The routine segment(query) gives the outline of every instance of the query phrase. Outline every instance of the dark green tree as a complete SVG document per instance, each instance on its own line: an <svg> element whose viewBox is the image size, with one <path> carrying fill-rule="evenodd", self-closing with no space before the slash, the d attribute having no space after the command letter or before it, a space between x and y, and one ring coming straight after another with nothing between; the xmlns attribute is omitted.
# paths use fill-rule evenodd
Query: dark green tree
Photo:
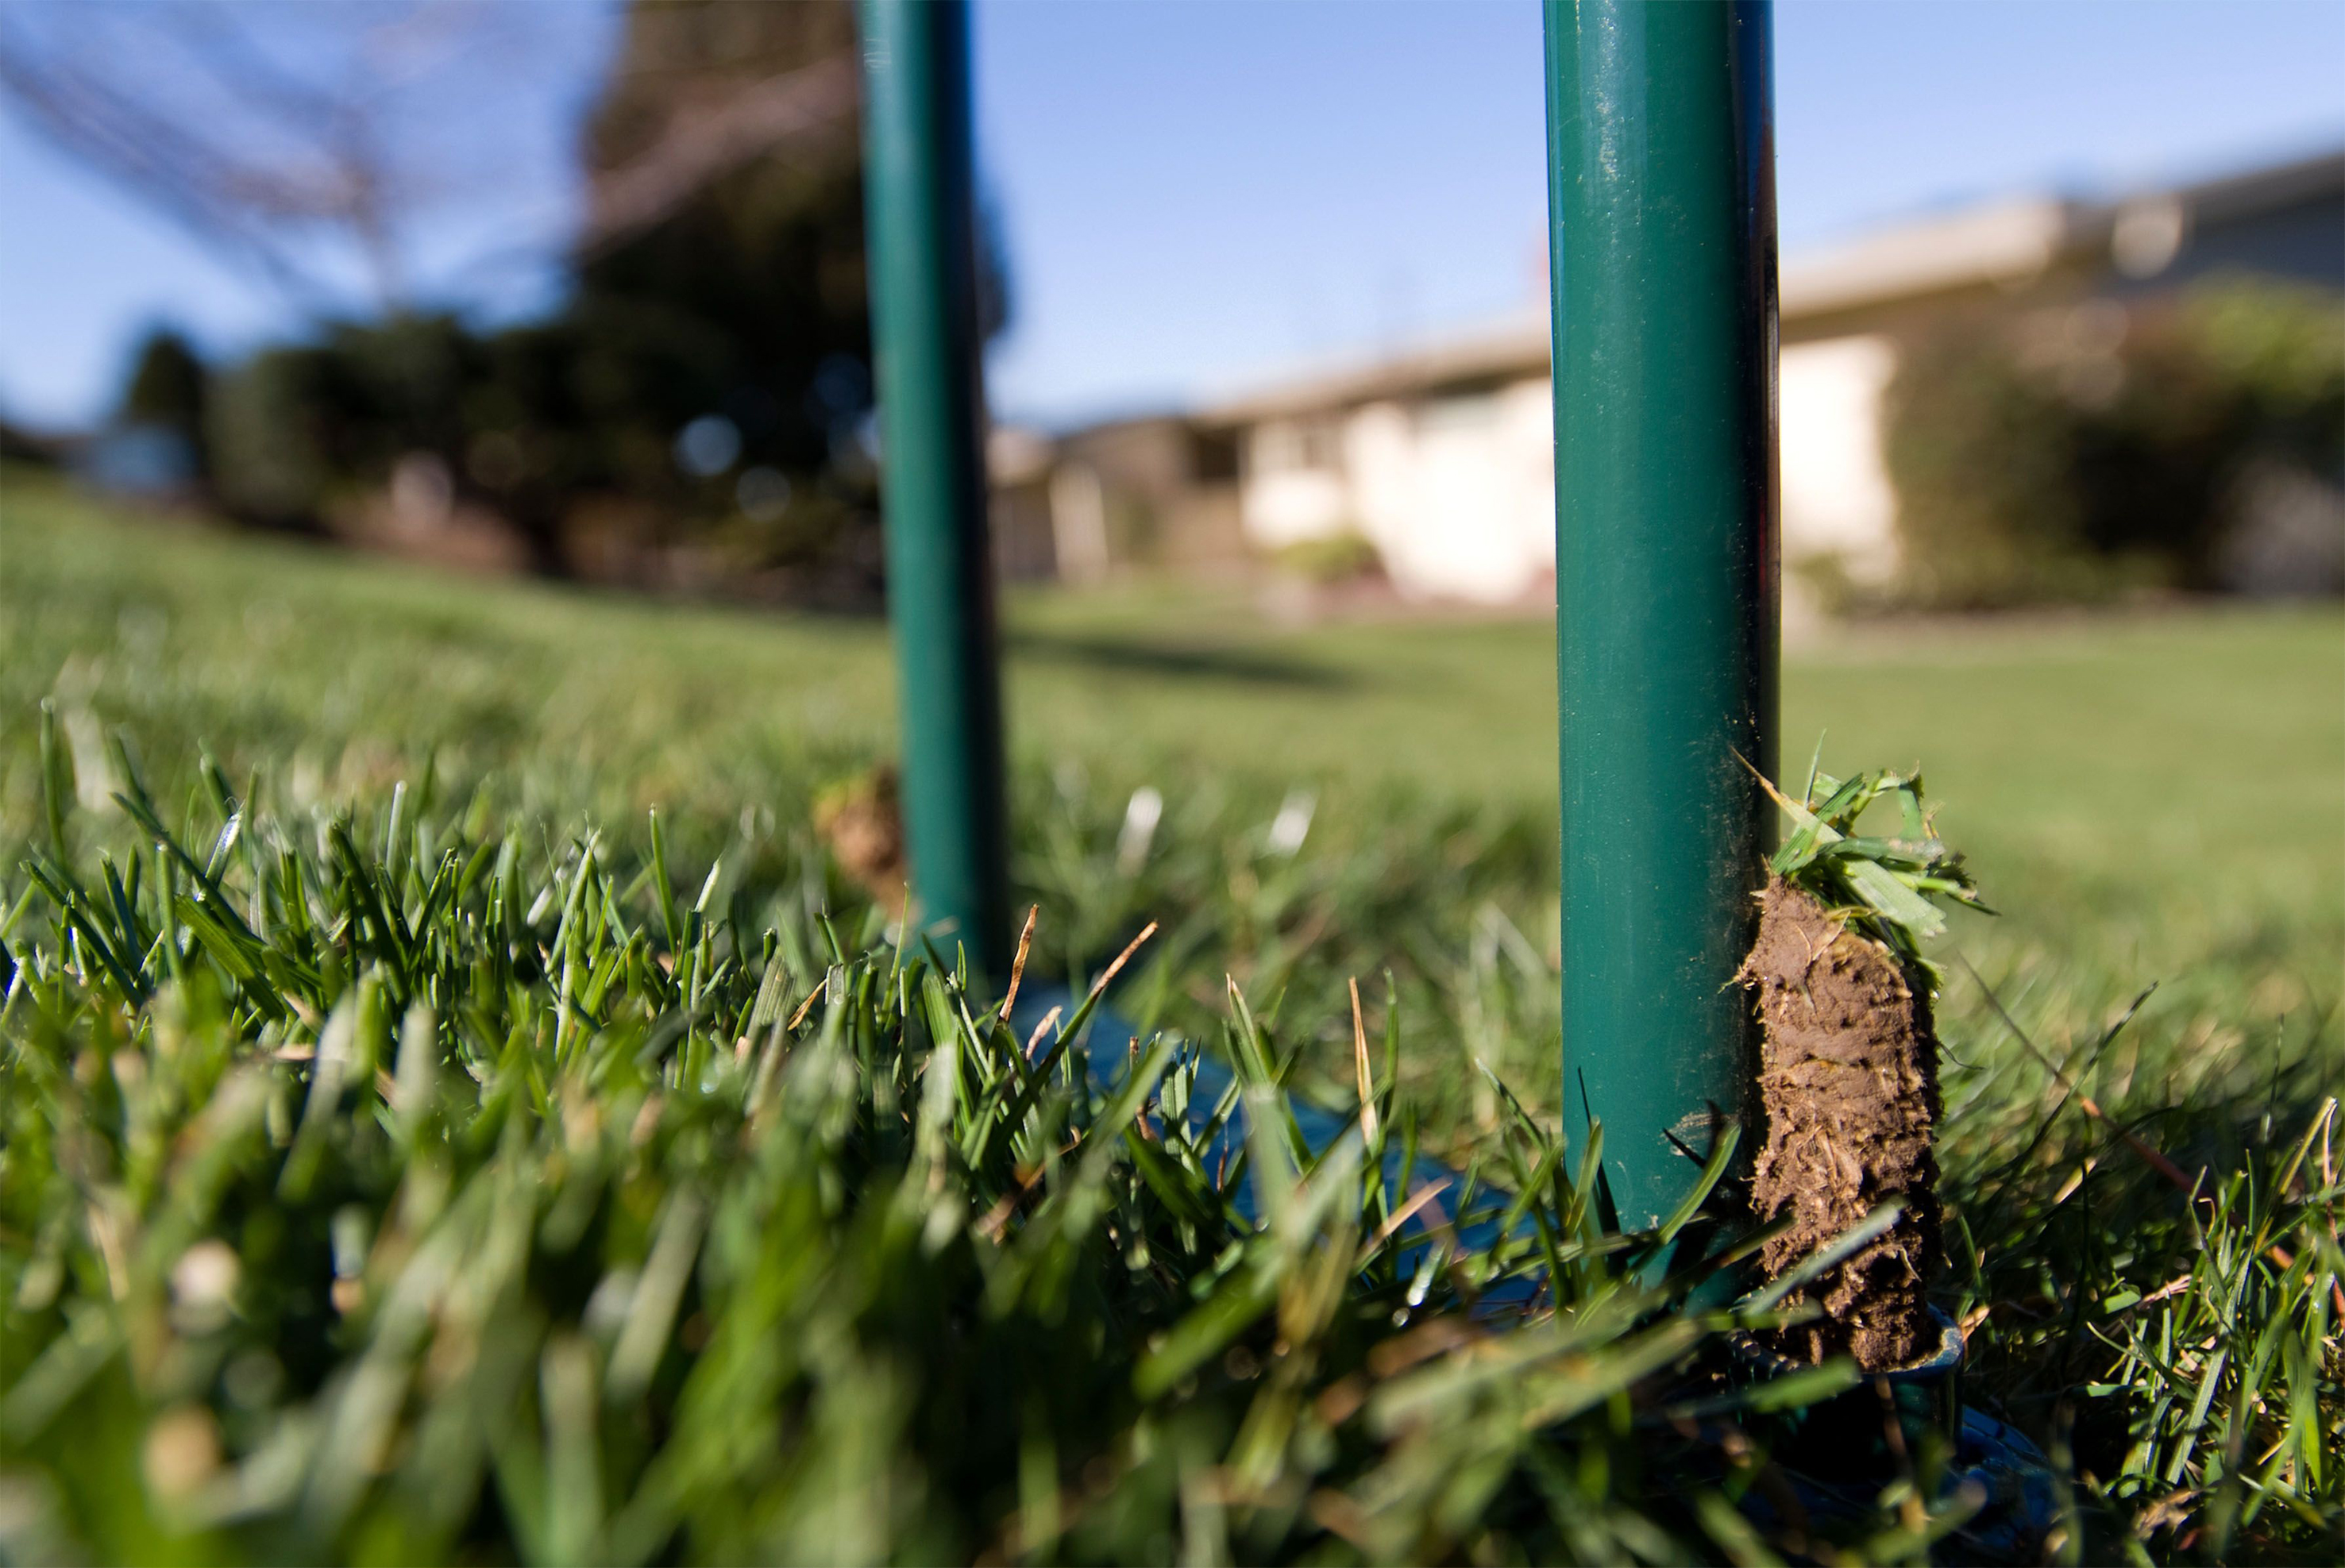
<svg viewBox="0 0 2345 1568"><path fill-rule="evenodd" d="M870 595L878 587L876 478L860 436L872 401L853 8L843 0L746 5L722 0L636 0L581 144L589 190L568 302L548 319L482 334L449 317L412 314L324 329L311 343L262 353L228 378L208 422L225 501L252 520L299 526L380 485L403 455L426 452L442 462L460 493L510 521L543 573L625 573L683 544L724 570L797 569L836 592ZM983 236L992 328L1007 314L1000 246L990 225Z"/></svg>
<svg viewBox="0 0 2345 1568"><path fill-rule="evenodd" d="M591 187L589 229L579 253L575 318L587 348L579 387L594 422L636 436L614 443L621 485L714 522L732 512L740 473L762 466L786 475L797 497L829 496L868 511L868 487L853 475L853 436L871 400L853 11L844 0L751 6L716 0L639 0L628 10L624 45L584 137ZM669 456L676 434L696 420L723 420L737 439L735 460L695 474Z"/></svg>
<svg viewBox="0 0 2345 1568"><path fill-rule="evenodd" d="M117 421L168 433L184 445L192 470L191 477L200 481L208 470L204 458L204 432L211 380L208 366L182 334L168 327L157 327L148 333L135 354L117 412Z"/></svg>

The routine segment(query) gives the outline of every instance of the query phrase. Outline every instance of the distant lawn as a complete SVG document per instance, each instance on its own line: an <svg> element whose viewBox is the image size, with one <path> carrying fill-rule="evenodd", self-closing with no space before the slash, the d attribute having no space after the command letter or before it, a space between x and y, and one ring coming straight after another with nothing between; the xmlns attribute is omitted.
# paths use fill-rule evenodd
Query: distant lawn
<svg viewBox="0 0 2345 1568"><path fill-rule="evenodd" d="M2036 898L2068 900L2145 936L2168 918L2193 931L2250 918L2319 924L2333 969L2345 932L2345 612L2326 605L2026 619L1861 630L1792 652L1785 663L1782 771L1801 774L1821 734L1826 769L1921 762L1945 813L1942 823L2021 916ZM1126 602L1057 596L1023 602L1012 615L1014 714L1026 743L1079 754L1153 745L1242 767L1270 760L1293 777L1333 784L1389 776L1445 792L1546 804L1556 770L1552 630L1538 621L1422 621L1275 630L1242 620L1231 606L1134 594Z"/></svg>
<svg viewBox="0 0 2345 1568"><path fill-rule="evenodd" d="M656 803L690 829L767 807L803 833L802 788L888 750L894 707L883 624L662 603L559 587L466 580L326 550L123 519L36 479L8 475L0 518L0 844L25 841L39 819L32 716L53 692L89 747L118 723L165 779L184 779L199 743L306 799L380 791L433 760L444 778L492 780L502 800L558 817L625 823ZM1997 622L1853 632L1788 660L1782 765L1797 774L1822 731L1827 768L1920 762L2002 920L1962 922L1956 939L2060 1039L2093 1027L2143 985L2161 983L2147 1020L2198 1045L2302 1037L2336 1007L2345 951L2345 613L2327 606ZM1465 965L1477 899L1493 898L1537 947L1552 920L1552 630L1537 620L1414 618L1279 628L1229 592L1139 587L1096 595L1020 594L1008 612L1010 719L1029 802L1078 798L1095 861L1131 787L1151 780L1202 814L1303 785L1321 794L1313 847L1398 865L1468 853L1468 903L1408 912ZM1183 985L1202 1004L1223 970L1286 975L1327 924L1298 902L1257 931L1218 848L1192 835L1194 864L1146 897L1224 899L1236 915L1198 934ZM1076 945L1106 941L1120 895L1091 897L1058 831L1022 824L1020 870L1035 896L1098 906ZM1410 960L1394 931L1363 918L1323 957L1328 975ZM1524 827L1463 849L1427 840L1449 804L1518 819ZM1535 1081L1553 1070L1538 1047L1517 1066ZM1955 1016L1990 1027L1957 983Z"/></svg>

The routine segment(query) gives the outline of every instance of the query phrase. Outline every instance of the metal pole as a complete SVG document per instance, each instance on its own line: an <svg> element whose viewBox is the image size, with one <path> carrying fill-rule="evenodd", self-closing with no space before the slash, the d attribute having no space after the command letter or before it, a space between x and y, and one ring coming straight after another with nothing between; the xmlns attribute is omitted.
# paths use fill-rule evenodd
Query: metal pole
<svg viewBox="0 0 2345 1568"><path fill-rule="evenodd" d="M1568 1128L1602 1121L1605 1178L1621 1224L1650 1227L1683 1198L1699 1168L1674 1143L1705 1156L1722 1117L1751 1121L1755 1072L1751 1005L1732 978L1749 942L1771 815L1748 766L1774 773L1779 600L1774 410L1776 274L1768 6L1711 0L1546 0L1557 488L1564 1069Z"/></svg>
<svg viewBox="0 0 2345 1568"><path fill-rule="evenodd" d="M889 608L898 672L902 731L902 799L919 915L948 954L958 940L976 969L1000 978L1008 966L1002 740L984 461L984 406L972 183L968 11L961 0L862 0L867 236L879 402Z"/></svg>

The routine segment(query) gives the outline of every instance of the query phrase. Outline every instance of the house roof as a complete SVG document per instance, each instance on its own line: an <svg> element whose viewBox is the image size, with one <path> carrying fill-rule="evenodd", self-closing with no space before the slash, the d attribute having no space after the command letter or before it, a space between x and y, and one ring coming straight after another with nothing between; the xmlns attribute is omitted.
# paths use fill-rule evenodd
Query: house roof
<svg viewBox="0 0 2345 1568"><path fill-rule="evenodd" d="M1242 397L1209 405L1196 415L1203 423L1234 425L1319 409L1360 403L1405 393L1416 393L1534 371L1543 372L1548 359L1548 325L1545 310L1385 357L1335 363Z"/></svg>
<svg viewBox="0 0 2345 1568"><path fill-rule="evenodd" d="M1816 336L1857 329L1871 313L1945 296L2025 285L2064 268L2093 269L2109 266L2113 246L2122 250L2128 223L2166 214L2191 228L2245 218L2330 193L2345 193L2345 148L2178 187L2145 189L2098 203L2048 196L2009 198L1916 219L1785 258L1780 273L1780 309L1786 336ZM1233 426L1514 376L1544 374L1550 352L1544 309L1467 334L1388 354L1323 366L1198 410L1193 418L1205 426Z"/></svg>
<svg viewBox="0 0 2345 1568"><path fill-rule="evenodd" d="M2080 204L2056 198L2025 198L2002 201L1907 223L1786 260L1778 284L1781 313L1787 324L1857 307L1923 297L1983 285L2025 281L2039 276L2077 248L2092 217Z"/></svg>
<svg viewBox="0 0 2345 1568"><path fill-rule="evenodd" d="M2166 194L2182 202L2201 221L2243 217L2318 197L2345 192L2345 147L2296 160L2228 174L2182 186ZM2162 193L2140 193L2154 197Z"/></svg>
<svg viewBox="0 0 2345 1568"><path fill-rule="evenodd" d="M1824 325L1823 318L1985 288L2025 285L2060 268L2134 270L2127 253L2145 231L2168 230L2163 254L2146 269L2154 274L2188 230L2250 218L2326 196L2345 196L2345 148L2179 186L2143 188L2104 202L2039 197L2002 201L1908 223L1786 260L1781 275L1781 311L1787 332Z"/></svg>

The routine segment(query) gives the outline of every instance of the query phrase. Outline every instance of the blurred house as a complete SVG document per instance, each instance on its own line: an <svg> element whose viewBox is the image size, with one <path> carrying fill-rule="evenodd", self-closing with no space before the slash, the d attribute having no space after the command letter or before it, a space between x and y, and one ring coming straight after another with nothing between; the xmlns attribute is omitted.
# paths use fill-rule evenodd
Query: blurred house
<svg viewBox="0 0 2345 1568"><path fill-rule="evenodd" d="M1274 385L1245 398L1176 414L997 444L1003 563L1012 576L1089 581L1127 562L1211 570L1355 534L1370 544L1404 597L1494 603L1540 600L1552 592L1554 444L1544 312L1482 333ZM1896 501L1882 458L1883 397L1897 367L1901 338L1934 319L1985 303L2015 309L2134 300L2224 272L2276 276L2345 294L2345 150L2108 202L2028 197L1924 218L1787 261L1782 269L1780 386L1783 551L1787 563L1829 556L1856 580L1884 580L1896 567Z"/></svg>
<svg viewBox="0 0 2345 1568"><path fill-rule="evenodd" d="M1114 420L1050 438L1022 429L996 429L989 449L996 563L1006 580L1093 582L1131 563L1209 573L1247 564L1254 556L1241 512L1239 426L1223 418L1168 414Z"/></svg>

